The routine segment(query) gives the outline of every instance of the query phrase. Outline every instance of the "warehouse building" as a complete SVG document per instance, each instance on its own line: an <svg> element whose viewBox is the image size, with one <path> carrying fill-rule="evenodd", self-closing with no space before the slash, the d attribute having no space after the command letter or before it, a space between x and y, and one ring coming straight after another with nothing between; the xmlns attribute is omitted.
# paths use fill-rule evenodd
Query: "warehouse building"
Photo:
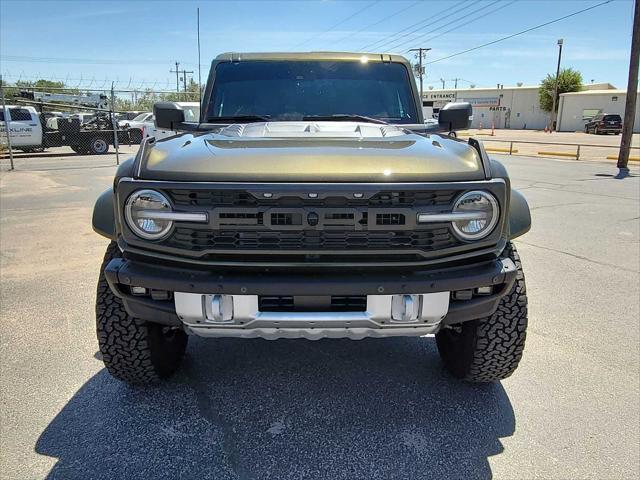
<svg viewBox="0 0 640 480"><path fill-rule="evenodd" d="M472 104L474 112L471 128L522 129L544 129L549 123L549 113L542 110L539 104L539 86L509 86L499 85L491 88L477 88L430 90L423 93L423 110L426 118L433 118L446 103L458 101L465 101ZM585 121L598 113L616 113L623 114L626 94L609 83L586 84L583 91L560 95L559 106L558 128L563 131L583 130ZM640 123L637 110L634 132L640 131Z"/></svg>
<svg viewBox="0 0 640 480"><path fill-rule="evenodd" d="M585 121L600 113L618 114L624 118L625 103L626 101L626 90L609 89L605 90L596 89L570 93L561 94L559 100L557 131L581 131L584 129ZM640 108L636 108L635 115L634 132L640 132ZM637 98L637 106L640 107L640 98ZM640 91L636 94L640 96Z"/></svg>

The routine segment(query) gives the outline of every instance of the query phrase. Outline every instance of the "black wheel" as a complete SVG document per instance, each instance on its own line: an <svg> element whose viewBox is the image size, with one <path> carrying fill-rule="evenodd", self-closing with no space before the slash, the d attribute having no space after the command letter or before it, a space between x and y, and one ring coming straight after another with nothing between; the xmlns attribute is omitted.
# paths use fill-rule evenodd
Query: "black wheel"
<svg viewBox="0 0 640 480"><path fill-rule="evenodd" d="M89 142L89 153L98 155L101 154L106 154L109 149L109 144L103 137L97 136L92 138Z"/></svg>
<svg viewBox="0 0 640 480"><path fill-rule="evenodd" d="M120 252L115 242L111 242L106 251L98 280L96 306L96 323L98 342L103 361L110 374L119 379L134 384L150 383L168 377L177 370L184 355L188 338L183 330L143 321L128 315L119 297L113 294L104 276L104 269L111 259L119 257Z"/></svg>
<svg viewBox="0 0 640 480"><path fill-rule="evenodd" d="M589 130L587 126L585 126L584 129L584 133L587 134L589 133Z"/></svg>
<svg viewBox="0 0 640 480"><path fill-rule="evenodd" d="M599 130L597 126L595 127L594 128L593 132L595 135L599 135Z"/></svg>
<svg viewBox="0 0 640 480"><path fill-rule="evenodd" d="M470 382L493 382L509 377L516 369L521 359L525 343L527 323L527 300L524 276L519 256L514 246L509 243L505 249L504 255L512 259L517 266L517 278L512 288L502 299L495 313L489 317L470 321L445 328L436 334L437 347L444 364L453 376Z"/></svg>

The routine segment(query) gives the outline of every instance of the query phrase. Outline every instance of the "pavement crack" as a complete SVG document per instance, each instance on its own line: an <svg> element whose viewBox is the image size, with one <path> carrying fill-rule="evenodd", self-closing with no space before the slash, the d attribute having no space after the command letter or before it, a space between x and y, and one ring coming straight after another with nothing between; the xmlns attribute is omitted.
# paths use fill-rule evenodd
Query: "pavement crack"
<svg viewBox="0 0 640 480"><path fill-rule="evenodd" d="M591 263L601 265L601 266L612 267L618 270L626 271L632 273L640 273L638 270L631 269L615 264L613 264L596 260L580 255L561 250L534 244L520 240L517 242L522 244L565 255Z"/></svg>
<svg viewBox="0 0 640 480"><path fill-rule="evenodd" d="M561 207L572 206L581 205L585 205L585 203L583 202L576 202L572 203L565 203L548 205L544 205L530 208L531 211L536 210L551 208Z"/></svg>

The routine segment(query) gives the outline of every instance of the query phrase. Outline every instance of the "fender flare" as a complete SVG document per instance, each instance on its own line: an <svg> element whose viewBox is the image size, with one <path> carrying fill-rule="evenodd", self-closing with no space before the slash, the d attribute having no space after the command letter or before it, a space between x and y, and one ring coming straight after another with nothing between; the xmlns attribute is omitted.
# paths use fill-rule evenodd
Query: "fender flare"
<svg viewBox="0 0 640 480"><path fill-rule="evenodd" d="M509 213L509 239L511 240L528 232L531 227L531 216L528 204L524 196L519 192L512 189L511 193Z"/></svg>
<svg viewBox="0 0 640 480"><path fill-rule="evenodd" d="M101 194L96 201L93 211L92 222L93 231L105 237L115 241L116 237L115 210L115 198L113 190L109 189Z"/></svg>

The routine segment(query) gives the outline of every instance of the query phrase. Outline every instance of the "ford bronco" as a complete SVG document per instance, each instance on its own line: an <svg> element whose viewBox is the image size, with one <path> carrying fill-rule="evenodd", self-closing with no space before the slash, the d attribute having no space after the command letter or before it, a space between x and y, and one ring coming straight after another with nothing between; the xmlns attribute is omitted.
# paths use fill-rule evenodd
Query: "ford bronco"
<svg viewBox="0 0 640 480"><path fill-rule="evenodd" d="M98 198L93 213L93 229L110 240L100 271L96 301L97 335L103 360L110 374L129 383L142 383L165 378L178 369L190 336L278 339L361 338L433 335L445 367L457 378L485 383L506 378L516 369L523 352L527 323L527 300L521 263L512 241L530 229L530 212L524 196L512 189L505 167L488 156L479 140L454 138L454 130L469 127L472 110L468 103L451 103L441 110L437 125L424 124L420 99L409 62L396 54L323 53L223 54L213 60L198 122L187 122L181 105L164 101L153 106L157 128L182 132L161 140L146 138L135 157L119 166L112 187Z"/></svg>

